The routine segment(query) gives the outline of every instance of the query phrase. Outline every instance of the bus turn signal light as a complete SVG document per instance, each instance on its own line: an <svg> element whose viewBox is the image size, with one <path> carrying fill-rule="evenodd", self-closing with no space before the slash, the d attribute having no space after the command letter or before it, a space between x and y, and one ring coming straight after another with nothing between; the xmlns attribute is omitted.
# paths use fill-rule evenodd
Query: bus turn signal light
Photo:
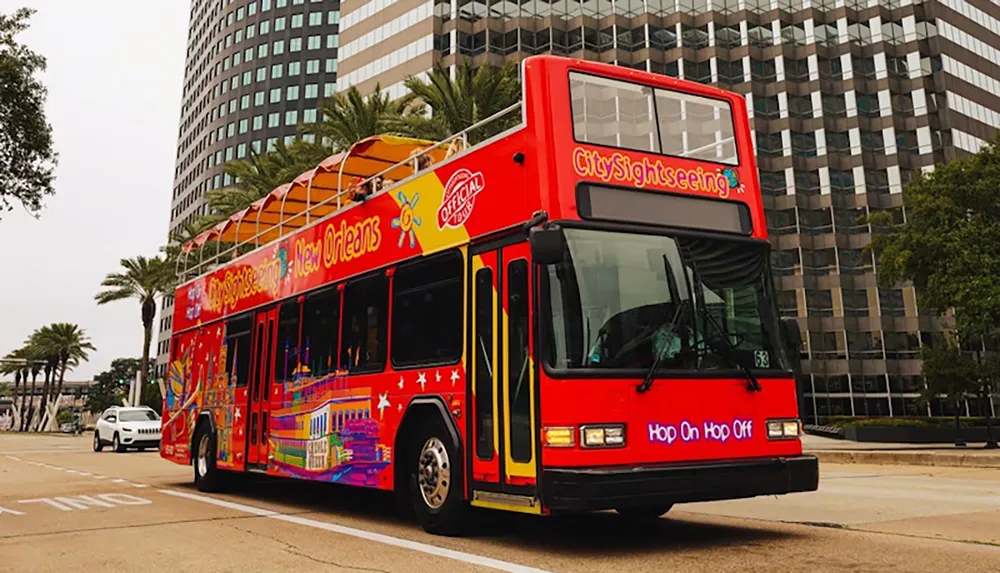
<svg viewBox="0 0 1000 573"><path fill-rule="evenodd" d="M574 427L545 427L543 430L543 435L545 446L550 447L570 447L574 446Z"/></svg>
<svg viewBox="0 0 1000 573"><path fill-rule="evenodd" d="M766 422L768 439L773 440L777 440L798 439L801 433L801 422L797 419L787 419L769 420Z"/></svg>
<svg viewBox="0 0 1000 573"><path fill-rule="evenodd" d="M616 425L586 426L581 427L582 443L583 447L588 448L612 448L623 447L625 444L625 432L624 425L618 424Z"/></svg>

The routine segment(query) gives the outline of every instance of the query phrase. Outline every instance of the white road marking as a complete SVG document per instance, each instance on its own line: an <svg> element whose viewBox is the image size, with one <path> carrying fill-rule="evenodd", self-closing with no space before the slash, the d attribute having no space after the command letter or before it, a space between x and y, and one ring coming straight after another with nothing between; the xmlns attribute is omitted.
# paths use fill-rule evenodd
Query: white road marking
<svg viewBox="0 0 1000 573"><path fill-rule="evenodd" d="M108 479L107 476L99 475L94 475L90 476L92 477L99 480Z"/></svg>
<svg viewBox="0 0 1000 573"><path fill-rule="evenodd" d="M286 514L200 495L170 490L159 490L160 493L218 506L262 517L266 517L305 526L415 551L435 556L510 573L550 573L544 570L427 544L368 531Z"/></svg>
<svg viewBox="0 0 1000 573"><path fill-rule="evenodd" d="M15 461L20 461L20 459L16 457L8 455L7 454L6 458Z"/></svg>
<svg viewBox="0 0 1000 573"><path fill-rule="evenodd" d="M112 479L112 482L115 483L127 483L127 480L119 478L115 479Z"/></svg>

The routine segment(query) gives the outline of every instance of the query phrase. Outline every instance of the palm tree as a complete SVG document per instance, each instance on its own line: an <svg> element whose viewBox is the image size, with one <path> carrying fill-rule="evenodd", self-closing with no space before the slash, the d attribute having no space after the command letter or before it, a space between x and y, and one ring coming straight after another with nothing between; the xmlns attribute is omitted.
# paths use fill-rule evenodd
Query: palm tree
<svg viewBox="0 0 1000 573"><path fill-rule="evenodd" d="M334 152L340 152L348 149L356 142L372 136L395 132L401 127L401 119L422 114L424 110L422 105L409 105L410 101L398 100L391 100L389 94L382 91L378 84L370 95L364 96L353 86L346 91L338 93L320 105L319 110L323 118L321 122L305 125L302 129L303 133L314 135L320 141L329 144Z"/></svg>
<svg viewBox="0 0 1000 573"><path fill-rule="evenodd" d="M88 352L96 350L83 329L76 324L66 323L54 323L36 331L30 340L47 359L46 369L47 373L47 378L58 377L58 382L52 395L55 401L61 395L67 370L88 359ZM49 392L53 390L50 381Z"/></svg>
<svg viewBox="0 0 1000 573"><path fill-rule="evenodd" d="M29 360L29 353L27 347L22 347L8 353L4 358L5 362L0 362L0 375L14 375L14 382L12 399L16 401L18 390L23 380L25 388L21 389L21 405L19 409L23 427L23 421L25 413L25 398L27 382L32 366L29 362L21 362Z"/></svg>
<svg viewBox="0 0 1000 573"><path fill-rule="evenodd" d="M416 114L402 118L401 126L394 126L400 131L412 136L441 140L458 133L479 122L517 103L521 97L520 79L517 64L509 62L499 69L486 65L475 69L469 60L465 60L456 68L454 80L449 70L439 64L428 76L427 80L411 76L404 81L404 85L412 92L404 98L405 105L419 100L431 109L431 117ZM521 118L515 114L510 114L470 133L470 143L477 143L514 126Z"/></svg>
<svg viewBox="0 0 1000 573"><path fill-rule="evenodd" d="M46 411L50 393L53 387L54 376L57 371L59 360L58 352L49 344L51 326L45 326L35 330L24 343L32 359L41 363L44 374L43 386L39 408L40 415L38 421L40 425ZM35 382L33 377L31 392L33 398L35 389ZM41 428L36 425L33 430L40 432ZM33 418L34 408L32 399L32 414L29 419Z"/></svg>
<svg viewBox="0 0 1000 573"><path fill-rule="evenodd" d="M137 299L141 306L141 318L144 331L143 349L140 364L140 386L137 401L141 399L141 390L148 383L150 350L153 328L153 323L157 309L156 299L171 292L175 281L173 267L166 261L158 257L147 258L140 255L133 259L122 259L120 263L125 272L119 273L109 273L101 284L108 289L98 293L94 298L99 305L126 299Z"/></svg>

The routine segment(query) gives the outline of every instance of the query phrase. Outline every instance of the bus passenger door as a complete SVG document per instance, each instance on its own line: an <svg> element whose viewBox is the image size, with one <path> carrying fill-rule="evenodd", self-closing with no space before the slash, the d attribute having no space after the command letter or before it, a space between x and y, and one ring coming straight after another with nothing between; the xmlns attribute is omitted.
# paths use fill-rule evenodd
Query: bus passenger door
<svg viewBox="0 0 1000 573"><path fill-rule="evenodd" d="M474 391L471 496L473 505L540 514L537 490L536 412L534 363L532 358L531 279L530 251L526 242L478 253L472 261L472 341L475 346L475 359L470 362L471 380Z"/></svg>
<svg viewBox="0 0 1000 573"><path fill-rule="evenodd" d="M274 341L276 332L278 309L274 308L256 313L254 322L253 353L247 411L247 464L268 464L268 432L269 398L273 374L272 360L275 352Z"/></svg>

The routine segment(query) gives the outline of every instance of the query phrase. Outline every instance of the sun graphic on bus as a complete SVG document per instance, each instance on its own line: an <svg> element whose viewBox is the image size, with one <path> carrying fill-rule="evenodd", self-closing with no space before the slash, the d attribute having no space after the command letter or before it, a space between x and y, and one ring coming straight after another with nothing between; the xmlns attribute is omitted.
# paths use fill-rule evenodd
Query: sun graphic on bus
<svg viewBox="0 0 1000 573"><path fill-rule="evenodd" d="M407 198L404 192L400 191L397 196L401 206L400 215L391 221L391 228L400 228L400 233L398 241L398 247L402 247L408 234L409 237L409 247L414 248L416 244L416 237L415 228L421 226L422 222L422 218L418 216L414 215L414 210L419 201L419 193L415 193L411 198Z"/></svg>

